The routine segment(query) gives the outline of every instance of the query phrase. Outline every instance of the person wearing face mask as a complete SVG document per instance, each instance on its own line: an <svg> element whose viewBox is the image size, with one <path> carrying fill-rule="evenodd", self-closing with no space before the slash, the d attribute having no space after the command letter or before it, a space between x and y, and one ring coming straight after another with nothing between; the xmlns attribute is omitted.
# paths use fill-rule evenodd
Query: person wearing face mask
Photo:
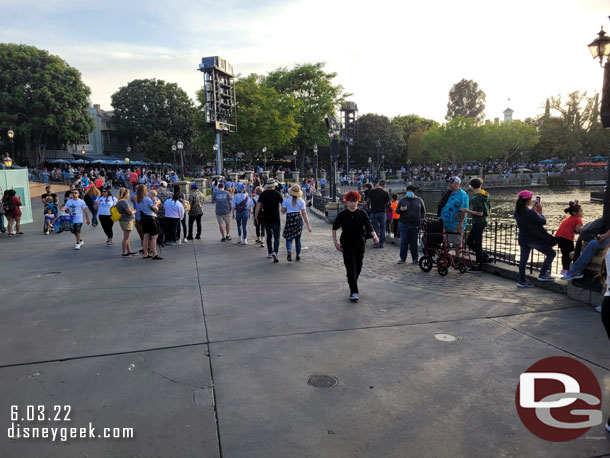
<svg viewBox="0 0 610 458"><path fill-rule="evenodd" d="M489 216L491 207L489 195L486 191L482 189L482 180L478 178L472 178L469 183L470 188L473 192L473 196L470 200L470 209L462 207L461 212L472 215L472 226L466 242L469 248L476 253L476 263L470 267L469 272L476 272L481 270L481 265L488 256L483 249L483 235L487 222L487 217Z"/></svg>
<svg viewBox="0 0 610 458"><path fill-rule="evenodd" d="M426 211L424 201L414 193L417 189L414 185L408 185L406 196L399 200L396 211L399 216L398 225L398 230L400 237L400 258L397 264L405 264L409 249L412 256L412 264L418 264L418 237L420 228L424 220Z"/></svg>

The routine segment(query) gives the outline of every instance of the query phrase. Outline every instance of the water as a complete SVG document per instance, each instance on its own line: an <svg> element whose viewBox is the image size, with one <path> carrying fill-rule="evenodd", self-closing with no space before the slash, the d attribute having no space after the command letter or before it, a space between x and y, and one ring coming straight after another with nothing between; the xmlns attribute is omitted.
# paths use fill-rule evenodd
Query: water
<svg viewBox="0 0 610 458"><path fill-rule="evenodd" d="M603 207L601 203L590 202L590 191L598 191L602 188L589 187L585 188L573 188L563 187L561 188L540 188L532 190L534 197L540 196L543 209L543 214L547 220L546 228L550 230L558 228L561 222L567 215L563 210L568 207L568 201L578 199L584 213L583 221L585 224L602 216ZM502 189L497 190L491 189L489 192L492 206L490 220L495 220L506 223L514 223L513 213L518 193L518 189ZM436 213L437 205L442 193L438 192L418 192L417 194L425 201L427 213Z"/></svg>

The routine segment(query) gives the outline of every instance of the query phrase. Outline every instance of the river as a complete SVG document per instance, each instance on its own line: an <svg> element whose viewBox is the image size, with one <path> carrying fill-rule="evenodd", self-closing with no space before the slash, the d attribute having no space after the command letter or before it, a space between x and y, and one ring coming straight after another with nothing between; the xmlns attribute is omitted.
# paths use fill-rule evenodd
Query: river
<svg viewBox="0 0 610 458"><path fill-rule="evenodd" d="M543 209L543 214L547 220L547 229L557 229L562 220L567 216L563 210L568 207L569 200L578 199L584 213L583 222L587 223L602 216L603 207L601 203L590 202L590 192L602 189L598 187L574 188L563 187L559 188L546 188L536 188L532 191L534 196L540 196ZM495 220L507 223L514 223L513 213L518 193L518 189L490 189L489 192L492 206L490 220ZM424 200L427 212L436 214L437 203L441 196L441 192L418 192L417 194Z"/></svg>

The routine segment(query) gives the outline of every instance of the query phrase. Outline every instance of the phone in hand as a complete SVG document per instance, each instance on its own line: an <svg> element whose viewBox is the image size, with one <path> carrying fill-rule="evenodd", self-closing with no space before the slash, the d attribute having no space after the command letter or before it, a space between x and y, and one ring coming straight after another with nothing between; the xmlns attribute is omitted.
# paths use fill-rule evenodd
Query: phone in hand
<svg viewBox="0 0 610 458"><path fill-rule="evenodd" d="M539 196L537 196L535 202L536 205L540 205L541 201L541 197Z"/></svg>

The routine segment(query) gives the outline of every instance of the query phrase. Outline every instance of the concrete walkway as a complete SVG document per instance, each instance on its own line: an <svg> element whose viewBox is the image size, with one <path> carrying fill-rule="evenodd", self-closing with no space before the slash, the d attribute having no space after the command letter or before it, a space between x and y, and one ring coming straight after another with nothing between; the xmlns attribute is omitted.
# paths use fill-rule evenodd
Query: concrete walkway
<svg viewBox="0 0 610 458"><path fill-rule="evenodd" d="M610 414L607 395L610 390L610 347L597 313L558 294L539 289L520 291L512 281L488 275L422 273L415 265L396 266L397 253L394 247L367 251L359 304L350 304L341 258L330 243L330 227L313 216L314 233L304 235L303 261L288 263L282 246L278 265L265 258L266 250L253 245L253 225L248 246L220 242L211 204L205 207L203 239L163 249L164 260L121 259L119 233L112 248L105 247L102 227L84 229L84 248L75 252L72 234L42 235L40 204L34 203L36 223L24 226L24 237L0 237L3 270L0 279L0 400L0 457L182 457L471 457L526 456L549 457L601 456L610 453L610 441L601 424L579 439L565 443L548 443L532 435L521 423L515 409L515 390L521 373L541 358L558 355L577 357L596 374L604 392L604 418ZM66 442L43 439L7 439L12 404L18 406L21 426L80 427L132 427L133 439L70 439ZM27 405L42 406L52 412L54 405L71 406L70 421L27 422ZM334 375L339 383L331 388L314 388L306 382L314 374ZM438 340L439 333L456 337L453 341Z"/></svg>

